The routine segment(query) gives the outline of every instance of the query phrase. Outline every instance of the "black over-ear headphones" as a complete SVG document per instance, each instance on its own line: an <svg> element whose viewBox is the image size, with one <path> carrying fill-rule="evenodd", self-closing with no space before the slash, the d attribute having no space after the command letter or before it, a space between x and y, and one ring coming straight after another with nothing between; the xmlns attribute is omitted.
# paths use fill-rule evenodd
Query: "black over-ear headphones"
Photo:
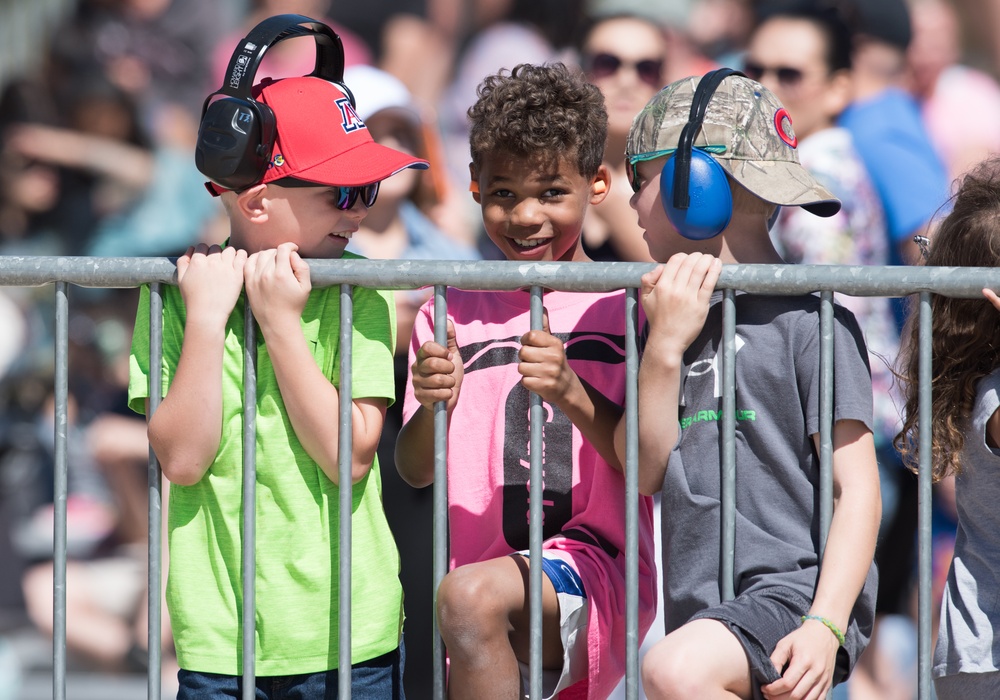
<svg viewBox="0 0 1000 700"><path fill-rule="evenodd" d="M676 151L664 164L660 177L661 199L669 219L681 235L692 240L704 240L719 234L726 228L732 216L732 195L726 171L707 151L692 146L702 128L708 105L716 90L725 78L732 75L743 76L742 72L729 68L718 68L702 77L693 95L689 118L680 135Z"/></svg>
<svg viewBox="0 0 1000 700"><path fill-rule="evenodd" d="M255 184L263 178L270 160L277 133L274 113L267 105L254 100L252 93L256 72L267 50L273 45L287 38L312 35L316 45L316 68L309 75L334 83L349 99L354 107L354 97L343 82L345 60L341 39L332 29L322 22L298 14L282 14L263 20L240 41L231 57L222 87L205 99L198 135L195 157L198 170L215 184L230 190L242 190Z"/></svg>

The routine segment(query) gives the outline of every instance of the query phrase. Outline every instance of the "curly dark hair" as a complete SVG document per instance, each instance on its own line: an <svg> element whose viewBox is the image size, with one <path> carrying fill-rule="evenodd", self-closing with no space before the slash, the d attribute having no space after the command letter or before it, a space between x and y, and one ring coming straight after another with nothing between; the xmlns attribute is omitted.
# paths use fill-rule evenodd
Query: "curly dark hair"
<svg viewBox="0 0 1000 700"><path fill-rule="evenodd" d="M581 72L569 69L562 62L542 65L520 64L510 71L504 69L484 79L477 89L478 101L467 111L471 123L470 146L474 166L478 171L485 155L501 152L523 157L541 154L555 156L575 157L580 175L589 178L596 174L603 159L607 133L607 114L602 93L585 79Z"/></svg>
<svg viewBox="0 0 1000 700"><path fill-rule="evenodd" d="M978 381L1000 366L1000 324L995 310L985 298L952 298L941 295L931 295L932 320L932 416L931 433L933 476L934 481L962 471L961 454L964 443L964 430L971 415ZM984 161L965 176L953 203L953 208L934 235L925 265L948 267L1000 267L1000 157L993 157ZM905 341L900 353L901 375L905 392L905 417L902 429L894 440L908 467L916 471L919 454L918 390L919 322L912 313Z"/></svg>

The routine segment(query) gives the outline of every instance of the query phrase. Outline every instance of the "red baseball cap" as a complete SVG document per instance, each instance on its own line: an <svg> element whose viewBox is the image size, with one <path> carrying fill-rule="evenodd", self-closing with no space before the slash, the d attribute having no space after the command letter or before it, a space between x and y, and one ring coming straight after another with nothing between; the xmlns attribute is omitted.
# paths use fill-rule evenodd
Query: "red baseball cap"
<svg viewBox="0 0 1000 700"><path fill-rule="evenodd" d="M276 80L266 78L253 88L254 100L267 105L274 112L277 134L270 162L261 182L266 183L289 177L326 186L360 186L380 181L406 168L427 169L429 165L427 161L376 143L346 94L334 84L316 77L293 77ZM207 188L215 196L226 190L212 183L206 183Z"/></svg>

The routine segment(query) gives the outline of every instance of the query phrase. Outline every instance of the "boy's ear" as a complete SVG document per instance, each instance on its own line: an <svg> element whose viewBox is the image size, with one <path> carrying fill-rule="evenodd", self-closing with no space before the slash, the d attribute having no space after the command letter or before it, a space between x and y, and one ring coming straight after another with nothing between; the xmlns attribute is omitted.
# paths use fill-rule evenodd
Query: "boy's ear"
<svg viewBox="0 0 1000 700"><path fill-rule="evenodd" d="M242 216L252 223L259 223L266 221L268 213L266 194L267 190L267 185L262 183L253 186L237 194L236 203L236 208Z"/></svg>
<svg viewBox="0 0 1000 700"><path fill-rule="evenodd" d="M610 190L611 184L611 174L609 169L603 162L599 167L590 186L590 204L598 204L606 198Z"/></svg>
<svg viewBox="0 0 1000 700"><path fill-rule="evenodd" d="M470 180L469 190L477 204L481 204L481 199L478 180L478 175L472 162L469 164Z"/></svg>

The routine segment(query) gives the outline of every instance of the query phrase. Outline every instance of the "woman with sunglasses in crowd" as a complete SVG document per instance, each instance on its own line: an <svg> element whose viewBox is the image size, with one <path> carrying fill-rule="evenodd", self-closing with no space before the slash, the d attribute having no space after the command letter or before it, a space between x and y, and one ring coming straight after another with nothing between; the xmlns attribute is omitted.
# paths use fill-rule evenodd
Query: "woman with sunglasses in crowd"
<svg viewBox="0 0 1000 700"><path fill-rule="evenodd" d="M809 264L888 265L890 244L881 202L849 132L835 122L853 97L852 62L852 33L846 19L835 10L802 3L763 15L749 37L742 70L749 77L760 82L778 96L790 115L801 164L843 202L839 214L825 219L802 214L799 208L782 208L771 230L772 239L787 262ZM899 428L899 414L891 395L894 377L887 363L898 354L899 337L888 298L837 297L857 315L868 345L874 395L875 435L883 493L883 524L891 521L895 509L894 486L900 468L898 456L892 446L892 438ZM903 594L893 590L893 577L881 567L883 575L879 592L879 605L887 605L887 597Z"/></svg>
<svg viewBox="0 0 1000 700"><path fill-rule="evenodd" d="M649 252L629 202L632 192L627 181L624 157L626 140L633 118L657 91L666 84L667 39L663 28L652 20L635 15L614 15L595 19L583 35L580 45L581 63L589 81L598 87L604 95L608 114L608 135L604 162L612 174L609 194L601 204L590 208L585 223L583 237L584 246L592 260L650 261Z"/></svg>

